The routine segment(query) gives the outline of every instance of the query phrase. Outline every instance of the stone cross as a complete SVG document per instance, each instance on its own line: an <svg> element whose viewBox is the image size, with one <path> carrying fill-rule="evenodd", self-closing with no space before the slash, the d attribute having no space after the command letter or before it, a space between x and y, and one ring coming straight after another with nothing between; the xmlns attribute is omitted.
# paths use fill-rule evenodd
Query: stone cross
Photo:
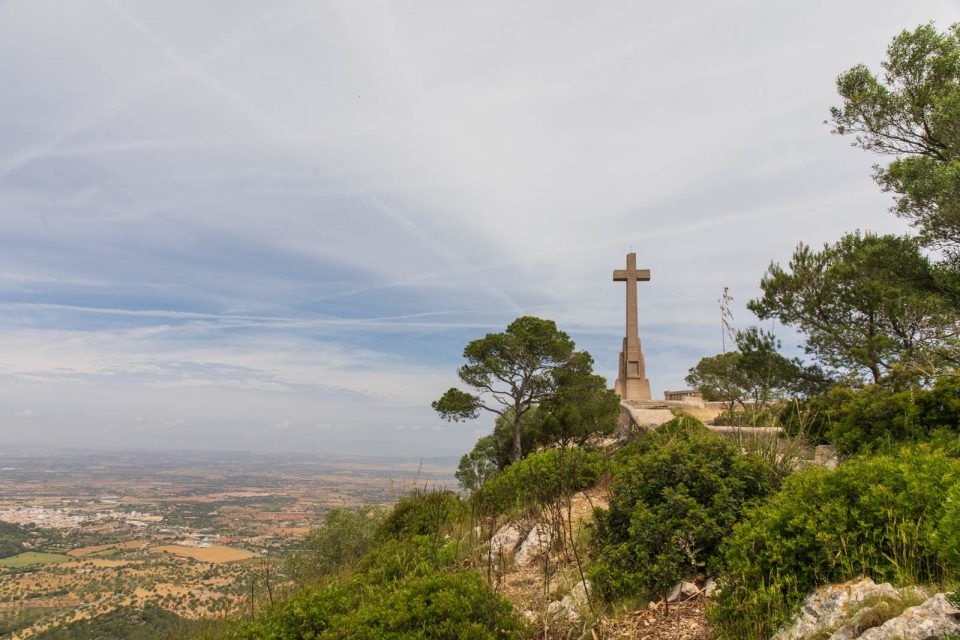
<svg viewBox="0 0 960 640"><path fill-rule="evenodd" d="M638 332L637 282L651 280L650 271L646 269L638 270L636 266L636 253L628 253L627 258L627 268L615 270L613 274L613 282L626 282L626 333L620 358L619 373L615 389L623 400L651 400L649 381L645 378L645 364Z"/></svg>

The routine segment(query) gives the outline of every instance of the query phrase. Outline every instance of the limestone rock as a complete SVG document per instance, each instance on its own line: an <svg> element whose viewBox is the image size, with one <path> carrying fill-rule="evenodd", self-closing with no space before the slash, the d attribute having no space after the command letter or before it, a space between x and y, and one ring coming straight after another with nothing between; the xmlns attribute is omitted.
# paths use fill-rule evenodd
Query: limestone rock
<svg viewBox="0 0 960 640"><path fill-rule="evenodd" d="M552 622L562 622L575 623L580 620L580 616L565 597L563 600L550 602L547 609L547 618Z"/></svg>
<svg viewBox="0 0 960 640"><path fill-rule="evenodd" d="M517 551L514 558L517 565L524 566L529 564L539 557L548 552L552 543L554 534L553 528L549 525L540 523L535 525L530 531L526 538Z"/></svg>
<svg viewBox="0 0 960 640"><path fill-rule="evenodd" d="M706 597L711 597L718 591L718 586L714 578L708 578L705 582L703 588L703 592Z"/></svg>
<svg viewBox="0 0 960 640"><path fill-rule="evenodd" d="M666 601L670 603L689 599L699 594L700 590L695 583L687 581L682 581L673 587L667 596Z"/></svg>
<svg viewBox="0 0 960 640"><path fill-rule="evenodd" d="M521 616L525 622L531 625L537 623L537 615L533 611L527 610L521 611Z"/></svg>
<svg viewBox="0 0 960 640"><path fill-rule="evenodd" d="M829 585L819 588L806 599L801 614L791 627L781 630L774 636L774 640L805 640L809 637L839 628L847 618L850 607L870 598L883 597L887 598L896 597L896 590L889 584L876 585L869 577L835 585Z"/></svg>
<svg viewBox="0 0 960 640"><path fill-rule="evenodd" d="M842 631L843 627L866 600L899 599L901 594L889 583L878 585L868 578L861 578L836 585L827 585L819 588L806 598L802 611L791 626L782 629L774 635L773 640L803 640L833 632L847 634L856 632L852 630ZM840 635L835 640L856 637L856 635Z"/></svg>
<svg viewBox="0 0 960 640"><path fill-rule="evenodd" d="M815 447L814 458L814 463L818 465L826 467L828 469L835 469L838 463L838 456L835 448L830 445L819 445Z"/></svg>
<svg viewBox="0 0 960 640"><path fill-rule="evenodd" d="M569 599L571 604L578 610L589 607L589 597L592 593L592 582L589 580L583 580L575 584L568 595L563 600Z"/></svg>
<svg viewBox="0 0 960 640"><path fill-rule="evenodd" d="M509 523L500 528L493 536L490 541L491 554L496 558L512 555L522 537L521 531L517 523Z"/></svg>
<svg viewBox="0 0 960 640"><path fill-rule="evenodd" d="M588 594L590 594L592 586L590 580L577 583L570 592L559 601L553 601L548 605L547 614L548 619L554 622L561 622L576 623L581 621L589 606Z"/></svg>
<svg viewBox="0 0 960 640"><path fill-rule="evenodd" d="M880 626L868 630L858 637L862 640L921 640L940 639L948 634L960 632L960 621L957 617L955 608L947 600L942 592L930 598L922 604L905 610L900 616L890 619Z"/></svg>

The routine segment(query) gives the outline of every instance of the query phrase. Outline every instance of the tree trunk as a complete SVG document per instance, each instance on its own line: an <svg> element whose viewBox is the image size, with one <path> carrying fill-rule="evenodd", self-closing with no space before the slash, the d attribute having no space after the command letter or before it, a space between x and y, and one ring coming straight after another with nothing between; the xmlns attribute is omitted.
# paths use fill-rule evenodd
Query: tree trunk
<svg viewBox="0 0 960 640"><path fill-rule="evenodd" d="M513 462L519 461L522 457L522 446L520 422L518 418L513 425L513 452L512 456Z"/></svg>

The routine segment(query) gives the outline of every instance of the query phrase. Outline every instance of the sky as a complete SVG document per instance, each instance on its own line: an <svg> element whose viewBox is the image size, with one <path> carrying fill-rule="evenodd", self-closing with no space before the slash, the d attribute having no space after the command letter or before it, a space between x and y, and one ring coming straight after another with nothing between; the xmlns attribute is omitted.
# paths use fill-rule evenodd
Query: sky
<svg viewBox="0 0 960 640"><path fill-rule="evenodd" d="M960 20L960 3L934 0L646 2L215 0L0 0L0 443L37 446L435 456L461 454L493 426L489 416L467 424L443 423L428 405L454 383L464 344L525 314L551 318L591 355L612 385L624 328L624 285L610 278L632 249L653 280L639 285L641 337L654 396L681 387L688 368L722 348L718 297L729 286L739 327L756 322L745 309L770 261L785 262L798 242L819 245L852 230L904 232L870 175L875 158L830 133L828 108L837 103L834 78L857 62L877 68L890 39L900 30L933 20L941 29ZM774 327L792 354L801 342L788 328Z"/></svg>

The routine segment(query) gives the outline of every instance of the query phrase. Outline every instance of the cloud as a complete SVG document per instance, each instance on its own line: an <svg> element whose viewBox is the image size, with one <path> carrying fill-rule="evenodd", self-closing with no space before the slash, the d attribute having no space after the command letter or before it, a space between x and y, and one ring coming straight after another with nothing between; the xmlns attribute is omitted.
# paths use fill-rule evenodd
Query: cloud
<svg viewBox="0 0 960 640"><path fill-rule="evenodd" d="M459 453L491 425L452 426L438 421L428 403L453 383L464 343L527 313L553 318L595 357L600 373L613 377L623 323L623 291L609 276L632 248L654 277L640 292L641 332L654 391L682 386L685 369L719 346L717 296L730 286L738 324L752 321L744 308L769 260L785 260L799 240L817 245L852 229L905 230L869 177L872 158L830 135L822 122L835 98L833 80L842 69L862 61L876 67L890 38L903 28L934 19L942 27L960 19L960 8L946 1L765 4L759 0L708 7L689 1L659 5L551 3L398 4L290 1L231 5L229 12L193 3L142 4L117 0L95 6L0 3L0 83L11 88L0 107L0 207L4 232L0 238L0 404L34 407L37 432L94 444L221 446L323 451ZM793 349L798 338L778 328Z"/></svg>

